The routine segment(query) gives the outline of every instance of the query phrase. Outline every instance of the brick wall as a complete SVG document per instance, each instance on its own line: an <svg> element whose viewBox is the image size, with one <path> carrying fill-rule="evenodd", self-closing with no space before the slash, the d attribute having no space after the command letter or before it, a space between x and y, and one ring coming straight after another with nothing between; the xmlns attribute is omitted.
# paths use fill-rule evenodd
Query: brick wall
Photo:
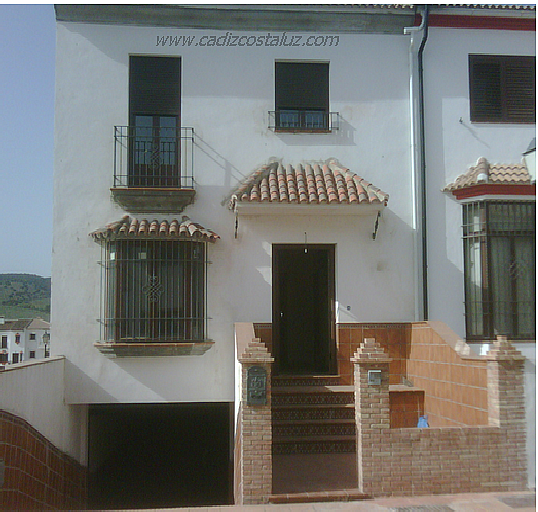
<svg viewBox="0 0 538 512"><path fill-rule="evenodd" d="M236 440L236 456L238 460L238 465L235 472L236 476L235 488L236 492L235 500L236 504L252 504L267 503L272 492L272 434L271 411L271 366L273 359L262 342L258 339L253 339L246 347L242 354L238 359L241 366L241 402L239 411L237 432L240 438ZM266 401L262 404L249 404L247 397L247 385L248 371L254 366L264 368L267 376L266 387Z"/></svg>
<svg viewBox="0 0 538 512"><path fill-rule="evenodd" d="M0 411L0 458L5 461L4 485L0 490L0 510L52 510L85 508L87 488L86 469L59 450L26 421L5 411Z"/></svg>
<svg viewBox="0 0 538 512"><path fill-rule="evenodd" d="M420 429L390 428L390 413L388 405L390 359L374 339L366 339L352 359L354 365L357 432L357 448L360 490L372 496L438 494L449 493L518 491L526 488L525 435L523 389L523 357L505 340L497 341L488 358L488 376L490 392L490 426L455 428L448 427ZM381 386L368 385L368 372L372 369L381 370Z"/></svg>

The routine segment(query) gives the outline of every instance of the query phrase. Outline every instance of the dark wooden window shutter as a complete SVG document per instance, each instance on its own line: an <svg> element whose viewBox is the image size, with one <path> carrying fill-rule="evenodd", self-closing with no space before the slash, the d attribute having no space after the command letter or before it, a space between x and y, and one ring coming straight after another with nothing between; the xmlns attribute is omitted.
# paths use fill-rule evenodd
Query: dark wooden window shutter
<svg viewBox="0 0 538 512"><path fill-rule="evenodd" d="M275 102L276 110L284 109L305 110L318 110L327 112L329 107L329 63L295 62L275 62Z"/></svg>
<svg viewBox="0 0 538 512"><path fill-rule="evenodd" d="M130 56L130 109L131 115L139 114L154 115L179 115L180 101L180 59L175 57Z"/></svg>
<svg viewBox="0 0 538 512"><path fill-rule="evenodd" d="M503 56L469 55L471 121L478 122L535 123L535 57Z"/></svg>

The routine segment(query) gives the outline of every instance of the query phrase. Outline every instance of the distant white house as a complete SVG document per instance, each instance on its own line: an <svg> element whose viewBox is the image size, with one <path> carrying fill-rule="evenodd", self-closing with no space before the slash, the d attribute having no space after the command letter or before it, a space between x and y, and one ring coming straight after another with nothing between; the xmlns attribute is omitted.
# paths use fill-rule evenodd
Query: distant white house
<svg viewBox="0 0 538 512"><path fill-rule="evenodd" d="M6 319L0 316L0 364L15 364L32 359L43 359L49 356L50 327L50 323L39 318L35 319Z"/></svg>

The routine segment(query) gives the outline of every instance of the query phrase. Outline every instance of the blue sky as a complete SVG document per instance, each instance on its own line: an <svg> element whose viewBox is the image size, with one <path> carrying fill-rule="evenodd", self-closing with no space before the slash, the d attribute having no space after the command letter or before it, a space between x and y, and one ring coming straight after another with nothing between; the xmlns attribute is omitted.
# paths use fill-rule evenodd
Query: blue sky
<svg viewBox="0 0 538 512"><path fill-rule="evenodd" d="M52 221L52 187L53 163L55 18L53 5L2 5L0 7L0 139L1 143L0 186L0 217L2 221L0 232L0 273L28 273L50 276L51 269Z"/></svg>

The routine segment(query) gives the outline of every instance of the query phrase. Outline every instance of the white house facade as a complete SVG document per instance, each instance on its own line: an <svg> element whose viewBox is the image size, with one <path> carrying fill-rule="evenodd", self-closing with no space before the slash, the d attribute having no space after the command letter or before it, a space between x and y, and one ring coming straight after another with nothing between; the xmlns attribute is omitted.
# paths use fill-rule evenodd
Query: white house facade
<svg viewBox="0 0 538 512"><path fill-rule="evenodd" d="M1 346L0 351L1 363L6 364L15 364L34 359L43 359L49 356L50 330L50 324L42 319L22 319L13 320L0 317L0 336Z"/></svg>
<svg viewBox="0 0 538 512"><path fill-rule="evenodd" d="M122 468L138 468L135 454L165 454L168 448L187 465L195 483L211 504L231 502L238 475L233 453L239 407L238 323L252 323L270 333L264 343L273 358L273 375L299 378L351 374L349 356L342 353L345 329L370 329L373 335L427 320L439 320L481 354L502 334L527 357L528 460L532 461L535 356L534 225L535 186L532 166L521 162L535 134L535 10L528 8L305 6L182 7L178 6L61 6L56 6L57 26L53 271L52 298L52 355L65 356L65 402L88 418L80 438L60 447L89 468L89 492L93 505L114 504L113 490L123 486ZM151 483L147 506L158 506L161 487ZM390 384L408 381L403 363ZM216 457L214 477L204 478L211 457ZM181 447L170 448L178 434L187 440ZM193 494L184 503L206 504ZM534 463L528 465L528 481L534 480ZM506 277L506 265L517 268ZM160 439L147 435L159 429Z"/></svg>

